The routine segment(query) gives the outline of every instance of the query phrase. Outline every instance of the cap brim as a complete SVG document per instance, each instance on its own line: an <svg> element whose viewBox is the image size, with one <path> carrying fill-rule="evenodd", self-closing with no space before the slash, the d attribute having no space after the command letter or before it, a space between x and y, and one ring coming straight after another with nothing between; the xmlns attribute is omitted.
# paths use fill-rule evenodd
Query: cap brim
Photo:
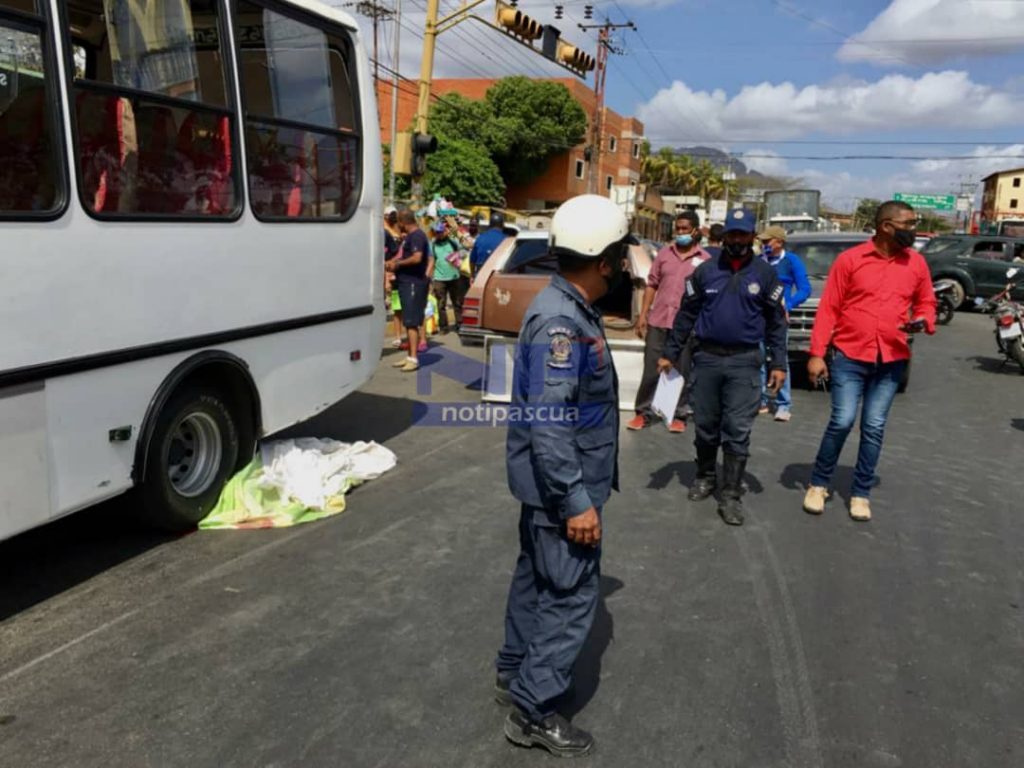
<svg viewBox="0 0 1024 768"><path fill-rule="evenodd" d="M639 238L632 234L628 234L623 238L622 243L629 245L641 245Z"/></svg>

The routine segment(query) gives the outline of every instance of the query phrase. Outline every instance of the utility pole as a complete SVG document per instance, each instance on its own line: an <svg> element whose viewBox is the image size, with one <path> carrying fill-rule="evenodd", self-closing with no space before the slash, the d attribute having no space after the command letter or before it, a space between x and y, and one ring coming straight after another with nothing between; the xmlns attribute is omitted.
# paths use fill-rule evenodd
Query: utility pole
<svg viewBox="0 0 1024 768"><path fill-rule="evenodd" d="M608 55L612 53L621 55L623 51L612 44L611 31L618 29L636 29L636 25L631 21L623 23L612 23L606 20L603 24L577 24L581 30L598 29L598 41L594 88L595 104L591 121L590 176L588 180L588 193L598 194L598 183L601 169L602 139L602 128Z"/></svg>
<svg viewBox="0 0 1024 768"><path fill-rule="evenodd" d="M374 0L362 0L358 2L352 2L346 3L346 8L354 5L357 12L362 15L372 19L373 27L373 45L374 79L375 84L380 81L379 72L379 34L378 30L380 21L388 19L394 15L394 11L385 7Z"/></svg>
<svg viewBox="0 0 1024 768"><path fill-rule="evenodd" d="M389 201L393 205L395 201L395 165L394 161L396 150L399 74L400 60L399 55L401 32L401 0L396 0L394 19L393 40L392 84L391 105L391 135L389 173Z"/></svg>

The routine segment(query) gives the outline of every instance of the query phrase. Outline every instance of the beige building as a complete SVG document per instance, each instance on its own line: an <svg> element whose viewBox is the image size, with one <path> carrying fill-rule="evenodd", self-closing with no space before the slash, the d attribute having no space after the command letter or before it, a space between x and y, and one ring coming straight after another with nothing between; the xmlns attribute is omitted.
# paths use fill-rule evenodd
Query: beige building
<svg viewBox="0 0 1024 768"><path fill-rule="evenodd" d="M984 186L982 199L981 218L983 222L995 222L1012 218L1024 218L1024 168L1016 168L991 174L983 179Z"/></svg>

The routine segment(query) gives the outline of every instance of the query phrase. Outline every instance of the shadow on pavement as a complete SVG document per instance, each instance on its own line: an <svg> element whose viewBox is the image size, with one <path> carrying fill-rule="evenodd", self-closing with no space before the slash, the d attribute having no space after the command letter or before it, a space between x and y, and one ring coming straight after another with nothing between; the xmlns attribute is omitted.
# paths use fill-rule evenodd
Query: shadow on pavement
<svg viewBox="0 0 1024 768"><path fill-rule="evenodd" d="M785 467L780 477L780 484L787 489L805 491L808 487L813 469L813 462L803 464L791 464ZM848 503L851 495L850 491L853 481L854 467L841 465L836 468L832 483L833 495L843 499ZM881 478L877 474L871 487L878 488L881 484Z"/></svg>
<svg viewBox="0 0 1024 768"><path fill-rule="evenodd" d="M414 413L417 401L412 399L386 396L357 391L342 401L310 419L295 425L267 438L282 439L302 437L329 438L343 442L368 441L384 442L404 432L413 425Z"/></svg>
<svg viewBox="0 0 1024 768"><path fill-rule="evenodd" d="M67 590L121 563L126 562L179 536L149 529L132 517L134 495L129 493L105 503L83 510L0 543L0 621Z"/></svg>
<svg viewBox="0 0 1024 768"><path fill-rule="evenodd" d="M1016 418L1011 420L1011 426L1018 430L1024 431L1024 418Z"/></svg>
<svg viewBox="0 0 1024 768"><path fill-rule="evenodd" d="M587 706L599 687L602 658L614 636L614 623L613 618L606 605L606 598L623 588L625 583L616 578L602 575L600 579L600 594L593 625L574 668L574 682L573 689L559 710L570 720Z"/></svg>
<svg viewBox="0 0 1024 768"><path fill-rule="evenodd" d="M976 369L991 373L996 373L1020 375L1021 371L1020 367L1012 361L1005 358L997 358L982 356L972 356L965 358L966 360L975 363Z"/></svg>
<svg viewBox="0 0 1024 768"><path fill-rule="evenodd" d="M668 487L674 476L678 476L678 484L687 489L696 480L696 464L692 461L682 461L667 464L651 473L650 479L647 488L654 490L662 490ZM745 491L756 495L764 492L764 486L758 478L748 471L743 475L742 484ZM719 481L721 481L721 464L719 460Z"/></svg>

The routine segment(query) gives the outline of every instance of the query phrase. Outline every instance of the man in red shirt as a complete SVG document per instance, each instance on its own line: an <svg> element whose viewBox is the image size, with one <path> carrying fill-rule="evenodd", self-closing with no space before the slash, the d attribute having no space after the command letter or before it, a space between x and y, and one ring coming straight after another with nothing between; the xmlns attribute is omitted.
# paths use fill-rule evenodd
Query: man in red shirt
<svg viewBox="0 0 1024 768"><path fill-rule="evenodd" d="M692 211L685 211L676 216L674 240L659 251L649 273L641 310L635 328L638 336L645 339L644 369L635 402L635 415L626 425L629 430L643 429L655 416L651 408L659 377L657 363L680 306L686 282L698 266L710 257L700 246L700 223L698 215ZM684 416L689 392L684 390L669 426L669 432L680 433L685 431ZM683 376L689 379L690 346L686 346L675 366Z"/></svg>
<svg viewBox="0 0 1024 768"><path fill-rule="evenodd" d="M861 437L853 482L850 510L852 519L864 521L871 519L869 498L882 445L886 420L902 375L911 355L906 335L923 331L935 333L936 302L929 269L922 255L912 250L918 219L911 206L899 201L889 201L880 205L875 215L875 238L841 253L830 270L812 332L808 370L812 384L831 378L832 413L817 455L803 507L810 514L822 514L842 447L854 423L862 400ZM824 358L829 345L835 349L830 372Z"/></svg>

